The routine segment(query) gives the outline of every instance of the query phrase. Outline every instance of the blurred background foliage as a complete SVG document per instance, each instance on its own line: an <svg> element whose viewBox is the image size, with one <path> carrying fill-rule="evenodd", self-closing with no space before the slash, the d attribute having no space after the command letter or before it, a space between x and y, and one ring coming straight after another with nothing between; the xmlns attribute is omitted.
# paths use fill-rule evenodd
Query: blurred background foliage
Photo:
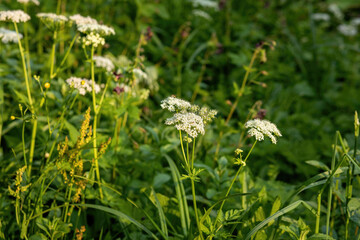
<svg viewBox="0 0 360 240"><path fill-rule="evenodd" d="M222 180L214 176L232 171L233 150L237 147L248 112L266 109L266 118L277 124L283 135L276 146L267 141L256 147L248 163L255 187L271 189L270 194L286 195L288 189L314 175L318 170L304 162L315 159L329 165L331 161L332 146L336 130L340 130L352 146L353 136L353 112L360 109L359 78L360 43L359 24L354 19L360 19L360 3L356 0L319 1L265 0L170 0L88 0L78 1L62 0L58 12L65 15L79 14L92 17L115 29L116 35L109 37L106 45L97 54L106 54L119 62L126 57L131 60L135 56L140 34L150 32L153 38L143 47L144 66L153 69L159 85L158 91L152 91L147 101L140 106L129 102L126 108L130 113L129 127L120 131L120 140L105 155L100 163L104 179L119 186L125 196L136 199L138 190L152 186L161 193L167 195L174 194L172 188L165 185L171 180L164 154L176 154L174 159L180 157L178 149L179 142L174 131L163 124L167 115L160 108L160 100L172 95L219 110L218 118L203 138L201 148L197 150L197 159L199 166L206 168L210 174L200 175L207 187L199 188L199 195L216 200L216 193L222 189ZM16 115L18 98L14 91L22 89L23 85L12 80L22 77L17 48L0 44L0 73L3 95L2 107L1 176L4 186L8 186L8 173L21 162L20 157L13 153L20 149L20 123L9 121L10 115ZM34 15L39 12L55 12L57 1L41 1L40 6L29 6L29 13L32 18L29 31L33 73L40 73L49 67L47 63L51 47L50 34ZM276 41L275 50L267 49L265 63L257 62L254 67L262 73L248 85L228 126L223 124L238 93L244 75L256 45L263 41ZM83 67L81 46L76 46L69 57L66 68L54 85L53 97L49 103L55 117L58 113L55 109L63 104L64 79L72 75L86 77L89 72ZM112 136L114 127L113 108L105 103L99 130L100 136ZM65 130L61 139L75 131L71 126L79 124L90 100L84 97L83 104L69 113L69 122L73 124ZM46 135L38 132L36 157L41 160ZM0 5L1 10L22 8L13 0L1 0ZM214 157L221 129L227 133L222 137L218 157ZM71 40L72 32L61 34L64 41ZM342 31L341 25L353 26L352 31ZM130 203L115 201L109 204L125 205ZM251 142L247 141L242 147L246 150ZM118 115L123 114L123 109L116 109ZM142 214L133 212L129 215L137 216ZM113 166L116 173L109 171ZM60 44L59 51L65 47Z"/></svg>

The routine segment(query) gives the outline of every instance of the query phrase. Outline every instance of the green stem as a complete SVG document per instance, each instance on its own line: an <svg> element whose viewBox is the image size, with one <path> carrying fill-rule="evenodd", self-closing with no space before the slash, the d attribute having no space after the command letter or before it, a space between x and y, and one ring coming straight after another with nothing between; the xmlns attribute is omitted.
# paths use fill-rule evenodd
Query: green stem
<svg viewBox="0 0 360 240"><path fill-rule="evenodd" d="M319 191L317 198L317 208L316 221L315 230L315 234L319 233L320 220L321 214L321 197L322 193L320 192Z"/></svg>
<svg viewBox="0 0 360 240"><path fill-rule="evenodd" d="M186 156L183 144L182 133L181 135L181 130L179 130L179 135L181 147L184 160L185 166L187 169L186 169L189 173L190 174L189 164Z"/></svg>
<svg viewBox="0 0 360 240"><path fill-rule="evenodd" d="M260 50L260 48L256 48L253 54L247 70L246 71L245 75L242 82L242 85L239 91L235 101L231 108L229 113L227 117L225 122L225 126L227 126L237 106L240 99L244 92L247 81L251 71L253 65L258 54ZM219 135L219 139L216 148L215 155L215 159L217 159L220 148L221 140L223 135L223 131L221 131Z"/></svg>
<svg viewBox="0 0 360 240"><path fill-rule="evenodd" d="M196 201L195 188L194 180L195 179L191 178L190 177L191 181L192 195L193 199L193 203L195 215L197 225L200 237L200 239L203 239L202 233L200 225L199 218L198 214Z"/></svg>
<svg viewBox="0 0 360 240"><path fill-rule="evenodd" d="M93 108L94 112L93 131L93 142L94 156L95 168L96 176L98 181L101 182L100 175L98 160L97 138L97 131L96 133L97 127L97 117L98 113L96 105L95 85L94 63L93 59L94 53L94 47L92 44L91 49L91 60L90 58L91 64L91 70L92 88L92 92ZM103 199L103 194L101 185L99 185L99 190L100 198Z"/></svg>
<svg viewBox="0 0 360 240"><path fill-rule="evenodd" d="M27 66L28 76L32 76L31 73L30 55L29 45L28 36L28 27L27 22L24 22L24 38L25 46L26 58ZM25 4L24 7L24 12L27 12L27 4ZM29 80L30 85L32 84L31 77Z"/></svg>
<svg viewBox="0 0 360 240"><path fill-rule="evenodd" d="M345 239L348 239L349 233L350 213L348 210L348 205L352 197L352 191L353 185L352 187L353 177L353 171L354 167L352 163L349 160L349 163L347 175L346 197L346 216L345 235ZM353 158L356 162L357 141L358 137L355 134L354 145L354 149Z"/></svg>
<svg viewBox="0 0 360 240"><path fill-rule="evenodd" d="M28 76L28 72L27 72L25 59L24 52L19 35L18 27L17 26L16 22L14 22L14 26L17 34L19 50L21 55L23 69L28 98L31 113L35 116L35 110L33 106L33 103L30 90L30 86ZM28 173L28 177L30 178L34 152L36 135L37 124L37 120L36 118L32 120L33 126L31 140L29 158L29 164L27 169Z"/></svg>
<svg viewBox="0 0 360 240"><path fill-rule="evenodd" d="M53 43L51 53L51 57L50 62L51 60L50 71L50 83L51 81L54 76L53 71L54 71L55 59L56 42L57 36L57 32L55 29L53 36Z"/></svg>
<svg viewBox="0 0 360 240"><path fill-rule="evenodd" d="M252 56L250 63L243 79L241 88L238 93L236 100L232 106L232 107L228 116L225 123L227 125L231 118L236 108L240 98L243 95L246 84L251 71L253 65L258 53L259 53L260 48L257 48Z"/></svg>
<svg viewBox="0 0 360 240"><path fill-rule="evenodd" d="M79 33L77 33L72 40L69 46L69 47L66 52L65 55L62 60L60 64L57 68L55 72L51 77L52 78L53 78L58 74L61 69L61 68L65 63L75 42L77 38L79 35Z"/></svg>
<svg viewBox="0 0 360 240"><path fill-rule="evenodd" d="M238 170L233 179L232 180L232 181L223 200L219 209L217 215L215 222L217 222L219 216L225 203L226 199L228 196L238 176L242 169L243 165L241 165ZM245 164L247 160L254 148L257 142L257 139L252 146L246 157L244 161Z"/></svg>
<svg viewBox="0 0 360 240"><path fill-rule="evenodd" d="M332 196L332 181L330 181L330 183L328 195L328 200L326 220L326 235L329 235L330 225L331 212ZM336 158L337 149L336 151L337 143L337 132L335 136L335 141L333 155L331 165L331 171L334 171Z"/></svg>
<svg viewBox="0 0 360 240"><path fill-rule="evenodd" d="M243 193L247 193L247 186L246 173L244 170L242 178L242 191ZM243 209L247 209L246 199L246 195L245 195L243 196L242 197L242 205Z"/></svg>
<svg viewBox="0 0 360 240"><path fill-rule="evenodd" d="M26 167L27 165L26 153L25 146L25 121L23 116L22 136L22 145L23 149L24 161Z"/></svg>

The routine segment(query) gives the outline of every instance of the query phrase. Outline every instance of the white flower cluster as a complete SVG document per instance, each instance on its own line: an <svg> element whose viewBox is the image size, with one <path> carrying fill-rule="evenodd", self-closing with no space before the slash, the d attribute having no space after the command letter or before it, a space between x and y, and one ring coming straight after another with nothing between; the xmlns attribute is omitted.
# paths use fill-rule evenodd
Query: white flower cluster
<svg viewBox="0 0 360 240"><path fill-rule="evenodd" d="M218 8L218 3L217 1L207 0L193 0L191 1L193 6L196 7L204 7L211 8L217 10Z"/></svg>
<svg viewBox="0 0 360 240"><path fill-rule="evenodd" d="M114 36L115 32L114 29L110 27L104 25L98 24L92 23L94 24L81 24L77 26L78 31L87 34L94 33L98 34L102 36L107 36L113 34Z"/></svg>
<svg viewBox="0 0 360 240"><path fill-rule="evenodd" d="M108 58L100 56L94 56L93 59L95 62L95 66L100 68L104 68L107 72L111 72L113 71L115 67L111 60Z"/></svg>
<svg viewBox="0 0 360 240"><path fill-rule="evenodd" d="M38 0L18 0L16 1L23 4L34 3L35 5L39 5L40 4Z"/></svg>
<svg viewBox="0 0 360 240"><path fill-rule="evenodd" d="M84 78L72 77L71 77L66 80L66 81L68 84L70 86L78 90L80 95L84 95L88 92L92 92L92 81ZM95 83L94 87L95 91L95 93L99 93L101 88L100 87L99 85Z"/></svg>
<svg viewBox="0 0 360 240"><path fill-rule="evenodd" d="M143 79L141 80L146 79L148 78L146 77L148 77L146 73L139 68L135 68L134 70L133 68L133 73L134 73L137 79Z"/></svg>
<svg viewBox="0 0 360 240"><path fill-rule="evenodd" d="M17 23L22 22L28 22L26 21L30 20L30 16L28 14L21 10L9 10L5 11L0 11L0 21L9 21Z"/></svg>
<svg viewBox="0 0 360 240"><path fill-rule="evenodd" d="M88 16L86 17L79 15L81 14L75 14L77 15L70 16L69 19L74 22L75 22L76 25L93 24L98 24L97 20L94 19Z"/></svg>
<svg viewBox="0 0 360 240"><path fill-rule="evenodd" d="M275 136L282 136L276 125L267 120L255 119L254 120L250 120L245 123L245 128L250 128L248 132L249 136L254 136L257 141L261 141L264 140L264 137L267 136L269 137L273 144L277 144L277 140Z"/></svg>
<svg viewBox="0 0 360 240"><path fill-rule="evenodd" d="M351 20L351 25L357 26L360 25L360 18L358 17L359 18L355 18Z"/></svg>
<svg viewBox="0 0 360 240"><path fill-rule="evenodd" d="M169 110L171 112L176 112L173 117L167 119L165 122L166 125L173 125L179 130L185 131L190 137L195 138L200 134L205 134L205 124L210 123L217 113L217 111L209 109L210 108L204 107L200 108L200 107L196 105L192 105L188 102L184 100L171 96L161 101L161 108Z"/></svg>
<svg viewBox="0 0 360 240"><path fill-rule="evenodd" d="M161 105L160 105L162 109L166 109L170 111L171 112L185 112L189 109L191 108L191 104L187 101L170 96L170 97L167 98L161 101Z"/></svg>
<svg viewBox="0 0 360 240"><path fill-rule="evenodd" d="M6 44L7 43L11 42L16 43L18 42L18 37L16 32L15 31L7 30L9 29L0 28L0 38L2 42ZM23 37L23 35L21 34L19 34L19 38L22 39Z"/></svg>
<svg viewBox="0 0 360 240"><path fill-rule="evenodd" d="M185 131L190 137L195 138L197 137L199 133L204 135L205 131L204 127L205 128L203 120L200 116L194 113L190 113L189 112L185 113L175 113L173 117L167 119L165 122L166 125L174 125L178 130Z"/></svg>
<svg viewBox="0 0 360 240"><path fill-rule="evenodd" d="M333 14L338 20L342 20L343 18L344 17L342 12L340 8L334 3L332 4L330 4L328 8L331 13L333 13Z"/></svg>
<svg viewBox="0 0 360 240"><path fill-rule="evenodd" d="M330 21L330 15L326 13L315 13L313 14L312 15L312 19L316 21L323 21L327 22Z"/></svg>
<svg viewBox="0 0 360 240"><path fill-rule="evenodd" d="M196 9L192 11L192 13L193 15L201 17L209 21L212 21L212 19L210 15L206 12L198 9Z"/></svg>
<svg viewBox="0 0 360 240"><path fill-rule="evenodd" d="M342 25L339 25L337 29L338 29L339 32L345 36L355 36L358 32L356 26L352 25L344 24L340 24Z"/></svg>
<svg viewBox="0 0 360 240"><path fill-rule="evenodd" d="M38 13L36 16L42 20L47 22L56 23L62 23L68 21L68 18L66 16L54 14L55 13Z"/></svg>
<svg viewBox="0 0 360 240"><path fill-rule="evenodd" d="M82 38L82 41L85 46L94 45L92 46L96 47L100 45L104 45L105 43L105 39L101 37L98 33L95 33L91 32L91 33L87 35Z"/></svg>

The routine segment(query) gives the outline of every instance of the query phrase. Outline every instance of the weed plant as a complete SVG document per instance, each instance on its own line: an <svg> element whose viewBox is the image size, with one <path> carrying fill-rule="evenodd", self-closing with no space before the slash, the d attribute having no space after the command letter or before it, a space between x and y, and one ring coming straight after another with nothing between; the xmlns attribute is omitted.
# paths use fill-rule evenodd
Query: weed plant
<svg viewBox="0 0 360 240"><path fill-rule="evenodd" d="M359 151L357 150L360 124L357 112L360 100L357 92L359 72L354 63L358 60L358 28L360 21L356 16L357 5L347 1L332 3L321 2L201 0L187 1L71 1L6 0L0 3L0 179L0 239L233 239L257 240L268 239L360 239Z"/></svg>

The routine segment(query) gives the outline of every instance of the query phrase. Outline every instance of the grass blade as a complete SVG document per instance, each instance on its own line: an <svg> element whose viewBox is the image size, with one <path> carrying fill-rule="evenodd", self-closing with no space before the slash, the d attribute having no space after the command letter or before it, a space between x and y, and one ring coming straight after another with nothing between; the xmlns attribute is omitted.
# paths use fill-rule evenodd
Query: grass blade
<svg viewBox="0 0 360 240"><path fill-rule="evenodd" d="M184 236L187 236L189 228L190 228L190 218L188 208L185 191L181 179L180 174L174 162L168 155L164 155L167 160L169 164L172 175L174 181L177 198L179 206L181 225L183 230Z"/></svg>
<svg viewBox="0 0 360 240"><path fill-rule="evenodd" d="M155 239L158 239L158 237L154 234L147 228L143 225L134 219L129 216L125 214L120 211L107 207L99 205L91 204L75 204L75 206L85 207L90 208L96 209L112 214L118 217L126 220L132 223L139 228Z"/></svg>
<svg viewBox="0 0 360 240"><path fill-rule="evenodd" d="M168 231L167 227L166 218L162 207L157 197L156 193L153 188L152 191L152 195L154 196L155 204L156 208L158 209L159 215L161 226L161 228L166 237L165 239L169 238L168 237Z"/></svg>

